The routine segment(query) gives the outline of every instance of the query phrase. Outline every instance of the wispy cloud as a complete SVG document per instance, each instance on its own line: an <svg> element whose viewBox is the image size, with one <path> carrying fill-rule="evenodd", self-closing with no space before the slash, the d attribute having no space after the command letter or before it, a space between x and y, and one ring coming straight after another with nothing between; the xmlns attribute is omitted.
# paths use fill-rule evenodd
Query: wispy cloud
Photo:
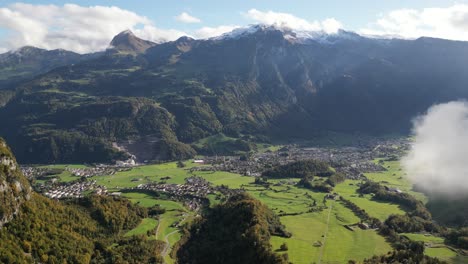
<svg viewBox="0 0 468 264"><path fill-rule="evenodd" d="M400 36L406 38L417 38L423 36L435 37L458 40L468 40L468 5L458 4L449 7L443 8L406 9L394 10L382 16L378 20L359 30L359 33L370 35L381 35Z"/></svg>
<svg viewBox="0 0 468 264"><path fill-rule="evenodd" d="M240 27L241 26L231 25L220 25L222 26L214 27L203 27L195 31L194 37L202 39L209 38L219 36L223 34L231 31L235 29Z"/></svg>
<svg viewBox="0 0 468 264"><path fill-rule="evenodd" d="M186 12L182 12L182 13L175 17L176 20L183 23L199 23L202 21L198 18L190 15Z"/></svg>

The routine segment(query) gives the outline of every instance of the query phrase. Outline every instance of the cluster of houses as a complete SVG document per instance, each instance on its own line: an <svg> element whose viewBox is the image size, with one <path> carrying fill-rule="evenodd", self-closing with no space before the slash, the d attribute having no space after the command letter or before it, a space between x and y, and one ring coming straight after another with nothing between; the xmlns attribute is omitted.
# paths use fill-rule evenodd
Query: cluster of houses
<svg viewBox="0 0 468 264"><path fill-rule="evenodd" d="M87 177L85 178L96 176L113 175L117 172L130 170L130 167L126 167L110 165L99 165L97 166L91 167L77 168L65 167L65 169L50 168L44 167L36 167L22 166L21 169L24 175L29 179L41 179L47 176L53 177L63 172L63 170L69 171L73 176L80 177Z"/></svg>
<svg viewBox="0 0 468 264"><path fill-rule="evenodd" d="M53 169L48 168L32 167L25 166L21 166L21 170L24 176L29 179L31 180L32 179L42 178L44 176L54 174Z"/></svg>
<svg viewBox="0 0 468 264"><path fill-rule="evenodd" d="M44 191L44 195L50 198L56 199L75 198L79 198L83 197L85 193L90 192L95 193L99 195L103 195L107 193L106 187L102 186L96 184L96 181L81 181L65 184L57 185L51 188L46 191Z"/></svg>
<svg viewBox="0 0 468 264"><path fill-rule="evenodd" d="M130 170L130 168L128 167L105 166L104 166L97 166L97 167L75 168L66 168L66 170L70 172L73 176L82 177L87 177L85 178L96 176L113 175L117 172Z"/></svg>
<svg viewBox="0 0 468 264"><path fill-rule="evenodd" d="M207 195L216 191L216 189L210 185L210 183L203 178L197 176L193 176L185 179L185 184L159 184L155 183L143 184L138 185L135 189L140 190L153 191L157 192L164 193L173 198L180 201L184 201L188 208L192 210L197 210L203 204L206 199Z"/></svg>

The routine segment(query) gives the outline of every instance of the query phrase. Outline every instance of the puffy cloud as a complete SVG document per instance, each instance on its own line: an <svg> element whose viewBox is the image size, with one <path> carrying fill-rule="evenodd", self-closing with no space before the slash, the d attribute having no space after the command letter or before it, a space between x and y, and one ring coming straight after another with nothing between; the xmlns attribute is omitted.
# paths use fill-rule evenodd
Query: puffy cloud
<svg viewBox="0 0 468 264"><path fill-rule="evenodd" d="M180 22L187 23L200 23L201 21L200 19L190 15L188 13L184 12L181 13L181 14L175 17L176 20Z"/></svg>
<svg viewBox="0 0 468 264"><path fill-rule="evenodd" d="M318 31L322 30L328 33L336 33L338 29L342 28L342 24L334 18L328 18L323 21L309 21L295 16L291 14L278 12L270 11L263 12L256 9L251 9L244 15L248 18L260 23L264 24L290 28L295 30L312 31Z"/></svg>
<svg viewBox="0 0 468 264"><path fill-rule="evenodd" d="M195 31L195 37L198 38L202 39L214 37L219 36L223 34L231 31L237 28L239 28L239 26L231 25L221 25L223 26L213 27L203 27Z"/></svg>
<svg viewBox="0 0 468 264"><path fill-rule="evenodd" d="M418 10L414 9L402 9L392 11L384 15L375 22L364 28L358 32L369 35L377 35L400 36L406 38L417 38L423 36L435 37L458 40L468 40L468 5L458 4L444 8L426 8Z"/></svg>
<svg viewBox="0 0 468 264"><path fill-rule="evenodd" d="M337 20L333 18L328 18L321 22L323 29L326 32L337 32L338 30L343 28L343 25Z"/></svg>
<svg viewBox="0 0 468 264"><path fill-rule="evenodd" d="M0 9L0 27L8 30L0 44L0 49L15 49L25 45L30 45L47 49L61 48L81 53L103 50L107 47L113 36L126 29L134 31L137 36L154 41L173 40L186 33L175 30L166 30L155 27L149 19L133 12L116 7L97 6L85 7L73 4L66 4L62 6L50 5L37 5L18 3Z"/></svg>
<svg viewBox="0 0 468 264"><path fill-rule="evenodd" d="M414 140L411 150L402 160L402 164L410 180L416 185L433 194L440 195L453 196L462 195L468 193L468 103L464 102L449 102L431 107L424 116L417 118L414 123Z"/></svg>

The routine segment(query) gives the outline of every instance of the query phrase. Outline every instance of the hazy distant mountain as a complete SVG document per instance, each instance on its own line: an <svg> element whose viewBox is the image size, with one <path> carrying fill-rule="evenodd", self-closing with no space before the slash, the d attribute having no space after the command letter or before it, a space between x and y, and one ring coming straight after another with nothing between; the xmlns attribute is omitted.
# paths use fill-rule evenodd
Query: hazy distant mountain
<svg viewBox="0 0 468 264"><path fill-rule="evenodd" d="M81 55L73 52L60 49L50 50L41 49L29 46L26 46L14 51L10 51L6 53L0 54L0 89L4 89L9 87L13 84L47 72L58 67L75 63L84 60L96 57L100 53Z"/></svg>
<svg viewBox="0 0 468 264"><path fill-rule="evenodd" d="M412 40L367 38L351 32L341 31L331 35L321 32L301 32L269 26L258 25L231 32L215 38L200 40L183 37L175 41L156 44L139 39L129 32L124 32L115 37L111 44L118 52L111 51L91 59L57 68L31 81L19 85L16 97L0 110L0 118L9 125L0 127L0 134L10 137L22 138L18 156L22 160L38 149L47 149L50 143L45 135L49 133L79 133L81 137L91 137L101 142L137 140L147 137L160 138L160 129L139 129L134 117L139 108L129 111L128 105L114 102L139 99L123 99L127 97L145 97L151 99L144 104L150 103L167 112L165 131L171 131L171 155L166 151L165 157L175 157L180 154L186 155L193 152L183 143L190 144L202 138L219 133L256 140L310 138L324 131L373 134L406 133L413 117L435 103L468 97L468 42L427 38ZM95 104L102 100L107 105L115 105L112 112L97 112ZM39 136L43 145L31 152L30 144L37 144ZM69 142L75 146L68 151L75 152L77 137ZM81 115L74 114L79 109Z"/></svg>

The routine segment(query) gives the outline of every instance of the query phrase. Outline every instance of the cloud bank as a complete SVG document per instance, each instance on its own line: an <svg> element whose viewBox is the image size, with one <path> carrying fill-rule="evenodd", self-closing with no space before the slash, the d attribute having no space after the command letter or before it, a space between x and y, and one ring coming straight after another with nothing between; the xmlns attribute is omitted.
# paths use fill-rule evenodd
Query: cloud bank
<svg viewBox="0 0 468 264"><path fill-rule="evenodd" d="M328 18L323 21L309 21L295 16L291 14L269 11L264 12L256 9L250 9L244 16L248 18L257 22L264 24L290 28L295 30L308 31L318 31L322 30L328 33L336 33L338 29L342 28L342 24L337 20L333 18Z"/></svg>
<svg viewBox="0 0 468 264"><path fill-rule="evenodd" d="M384 15L375 22L360 30L359 33L369 35L377 35L400 36L404 38L417 38L423 36L433 37L457 40L468 40L468 5L464 4L457 4L452 6L443 8L426 8L418 10L414 9L401 9L392 11Z"/></svg>
<svg viewBox="0 0 468 264"><path fill-rule="evenodd" d="M103 50L107 47L113 36L126 29L130 29L139 37L153 41L172 40L187 34L177 30L168 30L157 28L148 18L126 10L116 7L95 6L85 7L73 4L66 4L62 6L52 5L35 5L18 3L4 8L0 8L0 27L8 30L7 36L0 42L0 50L14 49L27 45L48 49L55 49L60 48L82 53Z"/></svg>
<svg viewBox="0 0 468 264"><path fill-rule="evenodd" d="M468 102L449 102L431 107L425 115L421 116L415 120L413 131L415 137L414 142L410 151L402 160L402 164L410 180L419 187L432 194L448 196L456 196L468 193Z"/></svg>

